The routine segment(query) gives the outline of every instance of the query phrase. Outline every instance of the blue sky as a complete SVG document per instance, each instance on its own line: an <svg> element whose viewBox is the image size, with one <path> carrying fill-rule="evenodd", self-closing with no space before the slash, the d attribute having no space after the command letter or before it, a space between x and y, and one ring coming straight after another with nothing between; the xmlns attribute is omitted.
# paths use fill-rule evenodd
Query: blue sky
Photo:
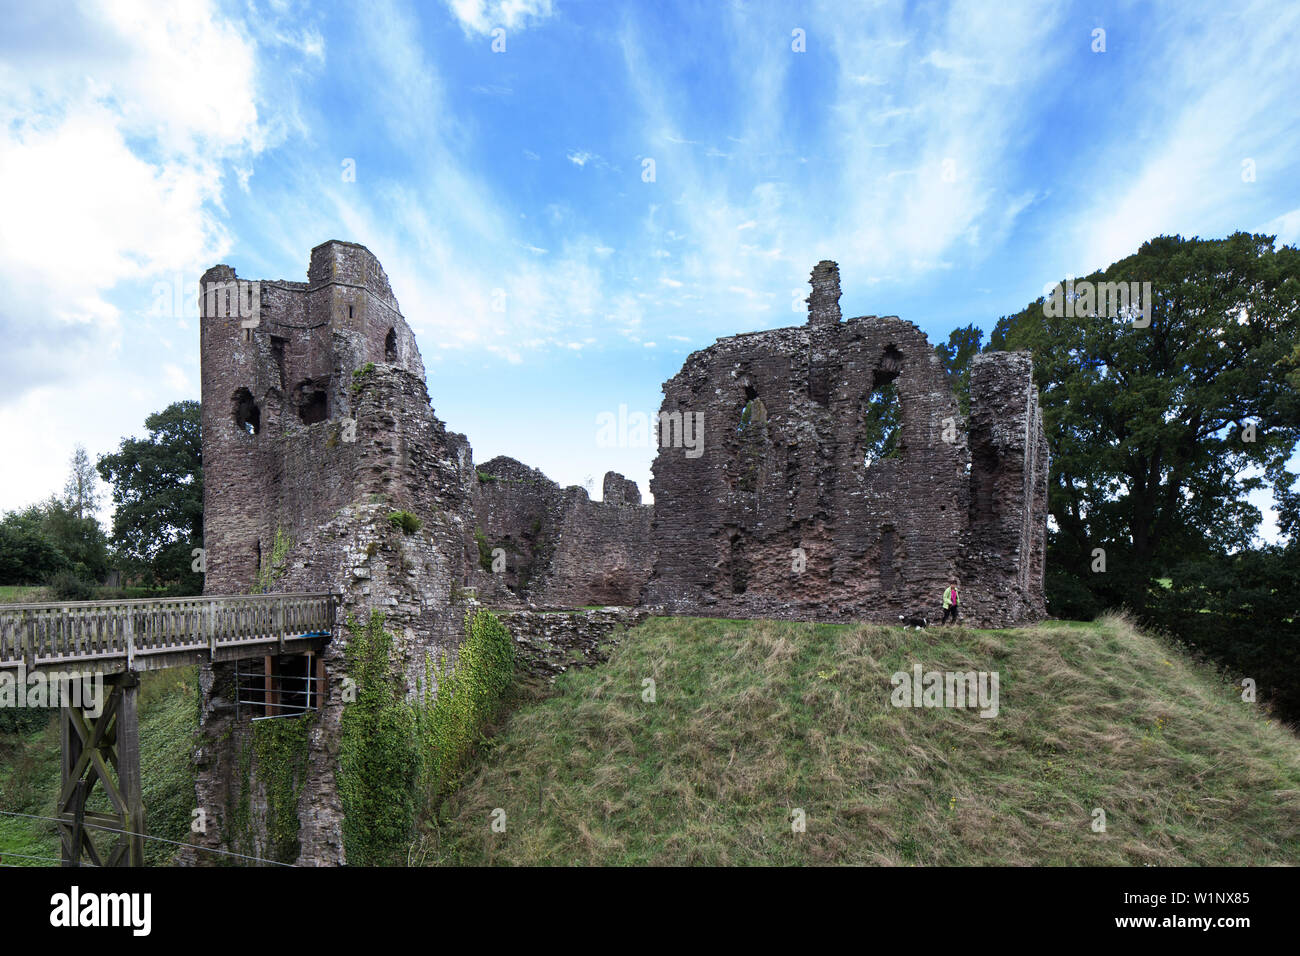
<svg viewBox="0 0 1300 956"><path fill-rule="evenodd" d="M726 334L801 323L809 270L822 257L841 263L844 314L899 314L941 342L956 325L991 326L1041 293L1045 284L1106 266L1161 232L1216 237L1245 228L1300 242L1299 7L1293 3L1047 4L641 3L511 0L315 5L281 2L148 4L124 1L6 5L0 52L0 334L9 345L0 356L0 423L11 453L0 475L0 509L22 506L60 488L76 442L99 455L142 429L145 415L198 392L197 318L189 286L208 265L227 261L244 277L304 279L310 247L333 237L364 243L382 260L424 355L434 410L471 440L478 461L509 453L568 485L620 470L647 488L652 449L599 447L595 420L603 412L657 410L661 385L691 352Z"/></svg>

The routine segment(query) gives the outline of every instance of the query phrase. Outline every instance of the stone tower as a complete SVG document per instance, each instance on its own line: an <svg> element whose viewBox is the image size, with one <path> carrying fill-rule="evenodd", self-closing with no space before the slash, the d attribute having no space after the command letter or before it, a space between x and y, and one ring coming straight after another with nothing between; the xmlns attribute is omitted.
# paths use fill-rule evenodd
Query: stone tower
<svg viewBox="0 0 1300 956"><path fill-rule="evenodd" d="M449 433L430 407L419 350L378 261L364 246L336 241L312 249L307 282L243 280L226 264L207 270L201 288L202 431L205 480L205 592L215 594L328 591L342 595L342 616L362 623L379 610L393 639L393 665L413 694L429 655L456 660L466 607L456 589L466 576L467 540L471 540L473 465L465 436ZM241 694L234 664L214 664L204 668L197 790L199 803L211 817L206 841L241 845L264 857L275 851L267 826L265 771L250 754L251 724L234 704ZM297 863L344 863L341 808L336 778L348 631L340 624L313 669L322 685L298 793ZM291 662L267 658L265 679L268 687ZM389 519L398 511L415 517L404 529Z"/></svg>

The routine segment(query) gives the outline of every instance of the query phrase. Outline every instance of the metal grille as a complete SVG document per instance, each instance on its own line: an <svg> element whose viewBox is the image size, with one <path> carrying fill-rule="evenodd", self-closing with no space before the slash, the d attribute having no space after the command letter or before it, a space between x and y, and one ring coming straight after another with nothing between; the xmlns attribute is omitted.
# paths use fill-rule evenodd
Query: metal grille
<svg viewBox="0 0 1300 956"><path fill-rule="evenodd" d="M265 662L253 667L254 661L241 661L236 664L236 718L241 719L248 714L253 721L298 716L318 710L324 681L313 673L316 658L309 656L278 657L269 671ZM283 674L285 664L305 662L305 674Z"/></svg>

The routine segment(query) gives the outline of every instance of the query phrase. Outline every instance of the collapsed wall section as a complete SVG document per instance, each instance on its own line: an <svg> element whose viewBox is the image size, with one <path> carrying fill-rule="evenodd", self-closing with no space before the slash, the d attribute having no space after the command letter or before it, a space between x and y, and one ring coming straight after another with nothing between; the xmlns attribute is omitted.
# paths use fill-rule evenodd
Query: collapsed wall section
<svg viewBox="0 0 1300 956"><path fill-rule="evenodd" d="M989 352L973 357L970 372L970 403L971 497L963 550L962 577L967 583L968 600L993 619L1014 621L1039 619L1045 616L1044 571L1048 481L1048 452L1033 374L1032 356L1026 352Z"/></svg>
<svg viewBox="0 0 1300 956"><path fill-rule="evenodd" d="M530 603L550 607L596 605L636 606L651 569L650 534L650 506L642 505L636 484L612 472L605 475L605 501L593 502L582 487L563 488L539 471L505 456L476 466L474 549L479 560L470 581L483 599L506 607Z"/></svg>
<svg viewBox="0 0 1300 956"><path fill-rule="evenodd" d="M731 614L888 619L937 595L956 568L968 490L960 432L951 444L940 439L945 423L959 416L934 352L917 327L893 318L863 317L843 322L738 335L690 356L679 374L665 384L661 416L702 416L703 453L693 458L662 440L653 475L655 571L646 600L676 609ZM886 395L893 415L872 411Z"/></svg>

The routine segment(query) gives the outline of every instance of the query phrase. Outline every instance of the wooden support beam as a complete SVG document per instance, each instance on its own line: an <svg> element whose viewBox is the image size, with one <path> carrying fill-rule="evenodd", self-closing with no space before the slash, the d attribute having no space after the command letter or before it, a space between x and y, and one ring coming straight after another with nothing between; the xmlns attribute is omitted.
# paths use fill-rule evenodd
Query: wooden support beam
<svg viewBox="0 0 1300 956"><path fill-rule="evenodd" d="M139 680L133 672L108 676L104 683L109 698L101 703L98 715L91 717L75 706L60 707L61 749L61 781L57 812L63 866L80 866L83 855L95 866L142 865L145 822L141 780L138 717ZM85 805L97 781L103 788L115 814L88 812ZM101 856L91 835L118 830L107 863ZM62 699L65 704L73 699L65 687Z"/></svg>

